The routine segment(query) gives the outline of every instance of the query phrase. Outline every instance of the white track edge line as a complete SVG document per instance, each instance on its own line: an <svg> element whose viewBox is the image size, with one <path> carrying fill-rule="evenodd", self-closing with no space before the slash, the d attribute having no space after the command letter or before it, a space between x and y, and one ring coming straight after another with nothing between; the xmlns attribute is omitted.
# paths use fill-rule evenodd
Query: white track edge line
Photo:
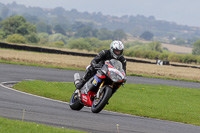
<svg viewBox="0 0 200 133"><path fill-rule="evenodd" d="M62 103L69 105L69 103L67 102L65 102L57 100L44 97L32 94L21 91L8 87L2 84L11 83L16 83L21 81L7 81L5 82L1 82L0 85L2 87L13 91L28 95L40 98L45 99L51 101ZM120 113L106 110L102 110L102 111L106 111L111 113L118 114L126 115L131 116L140 117L138 116L127 114ZM83 106L86 108L90 108L91 107ZM33 80L31 79L25 79L28 80Z"/></svg>
<svg viewBox="0 0 200 133"><path fill-rule="evenodd" d="M8 87L2 84L11 83L16 83L21 81L10 81L8 82L1 82L0 85L2 87L10 90L24 94L32 96L37 97L48 100L53 101L54 101L62 103L69 104L68 102L65 102L57 100L44 97L32 94L21 91Z"/></svg>

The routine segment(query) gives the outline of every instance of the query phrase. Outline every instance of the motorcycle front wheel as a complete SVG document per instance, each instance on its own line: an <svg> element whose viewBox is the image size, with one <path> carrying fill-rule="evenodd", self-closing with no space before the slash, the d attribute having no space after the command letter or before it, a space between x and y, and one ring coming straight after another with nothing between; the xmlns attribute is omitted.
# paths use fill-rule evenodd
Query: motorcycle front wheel
<svg viewBox="0 0 200 133"><path fill-rule="evenodd" d="M93 113L99 113L105 106L108 102L108 101L110 98L112 94L112 89L110 87L106 86L101 93L98 99L94 98L96 99L94 100L92 105L91 110Z"/></svg>
<svg viewBox="0 0 200 133"><path fill-rule="evenodd" d="M76 89L72 96L70 101L69 105L72 110L80 110L85 106L79 101L78 94L77 90Z"/></svg>

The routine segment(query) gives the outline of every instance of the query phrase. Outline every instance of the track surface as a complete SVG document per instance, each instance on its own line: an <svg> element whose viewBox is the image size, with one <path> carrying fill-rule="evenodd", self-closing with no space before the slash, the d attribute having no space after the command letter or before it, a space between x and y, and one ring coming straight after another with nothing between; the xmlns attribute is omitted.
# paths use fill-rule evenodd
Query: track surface
<svg viewBox="0 0 200 133"><path fill-rule="evenodd" d="M25 112L24 120L34 122L55 126L75 129L82 130L90 132L99 133L116 133L119 131L121 133L200 133L200 126L197 126L173 122L155 119L141 117L128 115L106 111L103 111L98 114L93 114L90 110L90 108L84 108L80 111L73 111L69 108L68 103L61 102L43 98L34 96L11 90L0 85L0 116L15 119L22 119L23 113L24 108ZM52 81L67 82L65 81L73 82L73 75L76 71L63 70L57 69L35 67L15 65L4 64L0 64L0 82L15 81L20 81L28 79L43 80L48 81ZM128 83L155 84L161 84L177 86L195 88L200 88L200 83L195 83L179 81L175 81L156 79L151 78L133 77L128 77ZM80 72L82 76L85 72ZM117 124L119 124L118 131L117 129Z"/></svg>

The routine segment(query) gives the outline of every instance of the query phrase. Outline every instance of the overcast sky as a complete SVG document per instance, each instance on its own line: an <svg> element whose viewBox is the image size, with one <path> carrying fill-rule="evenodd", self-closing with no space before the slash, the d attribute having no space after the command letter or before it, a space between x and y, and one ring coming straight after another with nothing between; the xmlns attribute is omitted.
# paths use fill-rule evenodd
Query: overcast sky
<svg viewBox="0 0 200 133"><path fill-rule="evenodd" d="M82 12L86 11L90 13L96 12L100 12L105 15L112 15L116 16L129 15L143 15L147 17L152 16L153 16L158 20L164 20L172 22L176 22L178 24L193 26L199 26L200 28L200 0L5 0L0 0L0 2L6 4L11 3L14 1L18 4L23 4L27 6L49 8L62 7L66 9L66 10L77 9L77 10Z"/></svg>

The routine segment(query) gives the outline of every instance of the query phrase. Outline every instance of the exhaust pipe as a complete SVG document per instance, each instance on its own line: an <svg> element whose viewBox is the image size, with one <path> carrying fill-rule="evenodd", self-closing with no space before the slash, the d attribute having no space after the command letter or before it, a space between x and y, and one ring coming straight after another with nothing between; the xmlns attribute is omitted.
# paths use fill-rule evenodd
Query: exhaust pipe
<svg viewBox="0 0 200 133"><path fill-rule="evenodd" d="M79 73L75 73L74 76L74 82L75 86L80 83L80 77Z"/></svg>

